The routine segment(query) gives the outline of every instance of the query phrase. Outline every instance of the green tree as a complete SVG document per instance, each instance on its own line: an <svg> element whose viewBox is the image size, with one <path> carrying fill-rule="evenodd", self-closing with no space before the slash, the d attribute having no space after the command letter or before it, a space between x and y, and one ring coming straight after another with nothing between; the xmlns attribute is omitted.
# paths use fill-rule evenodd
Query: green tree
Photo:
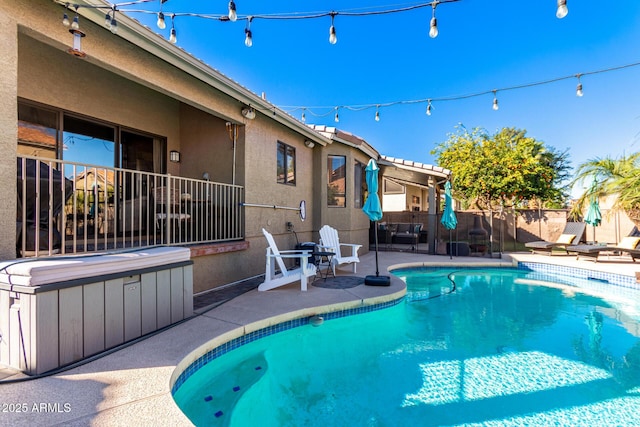
<svg viewBox="0 0 640 427"><path fill-rule="evenodd" d="M575 204L572 211L572 215L579 215L583 210L593 194L597 197L616 196L615 207L625 211L635 224L640 226L640 152L626 156L618 158L607 157L591 159L577 167L573 184L588 184L588 187ZM594 188L590 185L594 180L596 184Z"/></svg>
<svg viewBox="0 0 640 427"><path fill-rule="evenodd" d="M456 132L450 134L448 140L436 146L432 153L436 156L439 165L451 170L454 178L454 190L457 196L465 199L468 207L483 209L490 209L497 206L522 206L531 200L539 200L548 205L561 206L567 198L566 189L561 184L568 176L569 164L567 152L559 152L552 147L546 147L544 143L526 135L526 130L505 127L492 136L480 128L474 128L470 133L463 125L456 127Z"/></svg>

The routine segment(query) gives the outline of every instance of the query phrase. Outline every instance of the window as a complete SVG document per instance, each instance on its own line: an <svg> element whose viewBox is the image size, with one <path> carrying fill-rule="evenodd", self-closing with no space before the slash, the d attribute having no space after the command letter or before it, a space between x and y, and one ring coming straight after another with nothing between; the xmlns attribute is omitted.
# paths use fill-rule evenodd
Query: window
<svg viewBox="0 0 640 427"><path fill-rule="evenodd" d="M329 207L346 207L346 160L345 156L340 156L328 155L327 174L327 203Z"/></svg>
<svg viewBox="0 0 640 427"><path fill-rule="evenodd" d="M388 179L384 179L383 181L384 185L384 194L404 194L405 192L405 188L403 185L396 182Z"/></svg>
<svg viewBox="0 0 640 427"><path fill-rule="evenodd" d="M277 183L292 185L296 184L295 150L296 149L292 147L279 141L278 140L277 147Z"/></svg>
<svg viewBox="0 0 640 427"><path fill-rule="evenodd" d="M64 115L64 121L63 144L63 159L66 160L101 166L109 167L120 166L115 163L115 128L101 123L86 120L68 115Z"/></svg>
<svg viewBox="0 0 640 427"><path fill-rule="evenodd" d="M366 199L367 190L366 185L365 165L359 161L355 161L354 170L354 208L362 208Z"/></svg>
<svg viewBox="0 0 640 427"><path fill-rule="evenodd" d="M31 155L56 159L58 150L57 132L59 117L56 111L49 110L36 106L19 103L18 108L18 155Z"/></svg>
<svg viewBox="0 0 640 427"><path fill-rule="evenodd" d="M140 132L126 130L117 125L79 116L62 110L20 99L18 103L18 154L45 157L107 167L120 167L128 169L160 173L165 173L165 164L166 140Z"/></svg>

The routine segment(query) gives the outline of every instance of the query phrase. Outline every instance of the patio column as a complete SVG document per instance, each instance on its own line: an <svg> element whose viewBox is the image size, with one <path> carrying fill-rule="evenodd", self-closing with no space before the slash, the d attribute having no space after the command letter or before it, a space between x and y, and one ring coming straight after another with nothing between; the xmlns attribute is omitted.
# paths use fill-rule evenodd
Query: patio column
<svg viewBox="0 0 640 427"><path fill-rule="evenodd" d="M3 59L0 71L0 151L6 155L0 157L0 201L0 238L0 260L15 259L16 215L16 169L17 137L17 104L18 88L17 84L18 66L18 28L17 23L5 9L0 4L0 50L3 54Z"/></svg>
<svg viewBox="0 0 640 427"><path fill-rule="evenodd" d="M437 206L436 187L437 185L435 177L431 176L429 179L428 202L428 236L429 254L436 254L436 249L437 220Z"/></svg>

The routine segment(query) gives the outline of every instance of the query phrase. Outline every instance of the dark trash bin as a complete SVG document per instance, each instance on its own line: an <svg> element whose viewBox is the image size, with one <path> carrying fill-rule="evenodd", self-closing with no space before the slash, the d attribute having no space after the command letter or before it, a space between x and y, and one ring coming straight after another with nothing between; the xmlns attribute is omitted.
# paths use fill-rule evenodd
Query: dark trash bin
<svg viewBox="0 0 640 427"><path fill-rule="evenodd" d="M316 243L312 242L303 242L297 244L295 249L298 250L309 250L307 251L312 252L316 251ZM315 256L311 255L310 255L308 259L308 263L313 264L315 264ZM296 264L298 265L300 264L300 260L296 258Z"/></svg>

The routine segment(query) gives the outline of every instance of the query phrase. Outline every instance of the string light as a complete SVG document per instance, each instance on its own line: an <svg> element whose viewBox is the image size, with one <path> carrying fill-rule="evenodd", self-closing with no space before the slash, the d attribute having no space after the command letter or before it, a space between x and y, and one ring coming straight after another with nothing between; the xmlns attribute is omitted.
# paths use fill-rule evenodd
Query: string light
<svg viewBox="0 0 640 427"><path fill-rule="evenodd" d="M170 37L169 39L170 43L175 44L177 43L177 35L174 23L175 14L172 14L171 17L171 23L172 27L170 33Z"/></svg>
<svg viewBox="0 0 640 427"><path fill-rule="evenodd" d="M236 6L233 0L231 0L228 5L228 19L233 22L234 22L238 19L237 18Z"/></svg>
<svg viewBox="0 0 640 427"><path fill-rule="evenodd" d="M159 11L158 16L157 22L156 24L159 29L164 30L166 27L165 18L163 12Z"/></svg>
<svg viewBox="0 0 640 427"><path fill-rule="evenodd" d="M576 89L576 96L581 97L583 96L583 87L580 79L581 75L582 74L577 74L576 76L578 80L578 83Z"/></svg>
<svg viewBox="0 0 640 427"><path fill-rule="evenodd" d="M116 19L116 6L113 6L112 15L109 25L109 27L110 31L114 34L116 34L118 30L118 25Z"/></svg>
<svg viewBox="0 0 640 427"><path fill-rule="evenodd" d="M105 16L105 21L104 23L105 27L110 28L111 24L111 15L109 10Z"/></svg>
<svg viewBox="0 0 640 427"><path fill-rule="evenodd" d="M245 40L244 42L246 47L252 47L253 42L252 41L252 31L250 30L250 26L253 18L249 17L247 21L247 24L245 30Z"/></svg>
<svg viewBox="0 0 640 427"><path fill-rule="evenodd" d="M301 116L301 120L304 124L306 122L306 118L305 109L303 109Z"/></svg>
<svg viewBox="0 0 640 427"><path fill-rule="evenodd" d="M492 107L494 111L497 111L499 108L497 96L496 92L498 91L494 90L493 91L494 97L493 101L493 105Z"/></svg>
<svg viewBox="0 0 640 427"><path fill-rule="evenodd" d="M436 7L442 4L457 3L463 0L436 0L426 3L391 9L375 10L315 12L307 13L294 12L283 14L255 15L242 17L238 16L235 2L230 0L228 4L228 15L222 15L202 14L190 12L172 13L172 21L177 16L185 16L216 20L221 22L228 21L235 21L239 19L296 20L305 19L315 19L327 16L331 16L330 43L334 45L337 41L337 36L334 24L334 19L337 14L348 16L359 17L407 12L426 7L431 7L432 11L429 33L431 38L437 38L439 31L437 26ZM169 0L160 0L160 12L121 8L119 6L131 6L137 4L156 2L158 0L133 0L111 5L74 5L76 12L74 19L70 23L67 13L63 13L63 24L74 29L79 29L78 8L113 9L117 8L123 13L150 13L157 14L157 25L160 30L166 29L165 16L162 10L162 5ZM568 14L567 0L557 0L556 17L563 18ZM105 16L105 26L111 27L112 18ZM69 8L69 3L61 0L53 0L57 3Z"/></svg>
<svg viewBox="0 0 640 427"><path fill-rule="evenodd" d="M432 17L430 22L430 26L429 35L432 39L437 37L439 32L437 26L437 20L435 16L436 6L437 6L439 2L435 0L432 4Z"/></svg>
<svg viewBox="0 0 640 427"><path fill-rule="evenodd" d="M235 2L230 0L228 4L228 15L223 15L203 14L191 12L185 12L173 13L172 16L186 16L220 21L220 22L241 20L250 18L270 20L286 20L315 19L327 16L331 16L330 39L330 43L333 44L337 43L337 36L334 21L335 16L339 14L347 16L358 17L388 14L406 12L421 8L431 7L433 11L433 17L430 23L430 33L431 37L436 37L438 32L435 16L435 6L447 3L456 3L463 0L439 0L403 7L392 9L360 11L338 11L305 13L295 12L280 14L258 15L246 16L242 17L238 16ZM159 12L146 10L119 8L119 6L130 6L134 4L148 3L158 1L156 0L135 0L118 4L119 10L124 13L151 13L159 15L156 23L159 29L163 29L164 14L162 11L162 6L167 0L160 0L161 8ZM83 5L79 7L104 8L106 6L95 6ZM55 1L62 4L62 0L53 0Z"/></svg>
<svg viewBox="0 0 640 427"><path fill-rule="evenodd" d="M379 122L380 121L379 108L379 104L377 107L376 105L375 121Z"/></svg>
<svg viewBox="0 0 640 427"><path fill-rule="evenodd" d="M337 14L352 16L363 16L387 14L403 12L425 7L432 7L429 36L435 38L438 34L437 22L435 8L441 4L458 2L463 0L437 0L427 3L400 8L385 10L351 12L347 11L341 12L336 11L307 14L295 13L279 15L256 15L238 18L235 2L231 0L229 4L229 13L226 17L192 13L171 13L171 30L169 40L174 45L177 41L177 34L174 21L176 16L186 16L197 17L221 21L235 21L239 19L247 19L247 25L245 32L245 42L247 46L252 45L252 33L250 29L250 24L253 19L285 20L292 19L312 19L327 16L331 16L330 43L334 44L338 41L334 23L334 19ZM63 14L62 24L76 30L79 29L79 16L78 11L80 7L100 9L105 9L105 6L81 5L75 4L75 15L71 23L66 10ZM166 28L162 6L167 0L160 0L161 12L154 12L146 10L134 10L120 9L121 12L138 13L157 13L158 18L157 25L160 29ZM401 101L385 104L372 104L377 107L376 116L379 120L379 107L400 104L406 104L427 101L426 115L431 115L433 98L425 100L407 101ZM494 97L493 109L498 109L498 102L496 94L497 90L511 90L554 82L569 77L562 77L548 81L522 85L514 87L492 90ZM109 26L113 33L117 33L117 23L115 15L117 5L107 6L112 9L113 17L108 11L105 17L105 26ZM576 92L577 97L582 95L582 85L580 81L580 76L640 65L636 63L614 68L570 76L579 78ZM556 17L563 18L568 14L567 0L557 0L557 6ZM437 101L443 101L461 99L482 95L486 92L457 97L438 98ZM157 0L139 0L120 3L124 6L129 6L135 4L148 3ZM69 3L55 0L58 3L69 9ZM338 107L335 107L335 118L338 122ZM343 106L348 109L357 109L357 107ZM306 116L303 111L302 117L304 121Z"/></svg>
<svg viewBox="0 0 640 427"><path fill-rule="evenodd" d="M337 42L337 37L334 22L335 13L333 11L331 14L331 24L329 32L329 40L330 44L336 44Z"/></svg>
<svg viewBox="0 0 640 427"><path fill-rule="evenodd" d="M335 113L334 120L337 124L339 121L338 107L335 107Z"/></svg>
<svg viewBox="0 0 640 427"><path fill-rule="evenodd" d="M79 28L79 18L78 11L78 7L77 5L75 6L76 12L76 13L71 24L71 29L78 30Z"/></svg>
<svg viewBox="0 0 640 427"><path fill-rule="evenodd" d="M342 108L353 111L361 111L367 109L374 108L387 107L399 105L407 105L423 103L427 104L426 111L426 115L431 116L433 102L455 101L494 94L494 109L498 108L497 95L497 91L508 91L522 89L550 84L569 79L581 78L586 75L592 75L616 71L628 68L640 66L639 62L618 66L559 77L547 80L488 90L457 96L446 96L435 98L428 98L409 100L402 100L385 103L350 105L342 105L338 108ZM280 106L279 108L290 113L301 109L316 117L326 117L339 107L331 106ZM330 109L324 113L318 113L313 110L325 110Z"/></svg>
<svg viewBox="0 0 640 427"><path fill-rule="evenodd" d="M557 7L556 16L559 20L560 19L564 18L568 13L567 2L567 0L557 0Z"/></svg>

